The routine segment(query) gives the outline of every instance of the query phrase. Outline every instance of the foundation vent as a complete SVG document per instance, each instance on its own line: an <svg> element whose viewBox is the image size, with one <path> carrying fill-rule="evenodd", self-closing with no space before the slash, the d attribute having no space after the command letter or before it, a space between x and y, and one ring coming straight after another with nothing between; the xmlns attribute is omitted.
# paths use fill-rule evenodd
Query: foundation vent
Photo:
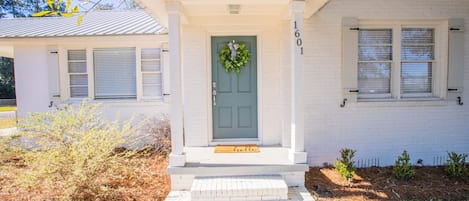
<svg viewBox="0 0 469 201"><path fill-rule="evenodd" d="M357 160L355 166L358 168L376 167L378 167L380 166L380 162L379 158L372 158L368 159L361 159Z"/></svg>
<svg viewBox="0 0 469 201"><path fill-rule="evenodd" d="M445 165L448 159L448 157L446 156L433 156L433 166L440 166Z"/></svg>

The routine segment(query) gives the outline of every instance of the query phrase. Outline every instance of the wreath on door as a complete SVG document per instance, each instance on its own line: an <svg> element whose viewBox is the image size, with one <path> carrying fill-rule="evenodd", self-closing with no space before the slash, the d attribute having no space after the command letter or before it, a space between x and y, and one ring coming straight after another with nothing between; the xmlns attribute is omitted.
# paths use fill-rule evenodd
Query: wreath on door
<svg viewBox="0 0 469 201"><path fill-rule="evenodd" d="M233 40L234 41L227 43L224 47L219 53L219 58L226 72L230 73L231 72L236 72L239 76L239 74L241 70L249 60L251 56L244 43L237 43Z"/></svg>

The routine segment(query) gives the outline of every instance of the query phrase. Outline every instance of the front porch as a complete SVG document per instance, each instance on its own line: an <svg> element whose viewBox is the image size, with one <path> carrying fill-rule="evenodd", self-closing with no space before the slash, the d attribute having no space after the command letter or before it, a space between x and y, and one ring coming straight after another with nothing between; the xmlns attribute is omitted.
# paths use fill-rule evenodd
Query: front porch
<svg viewBox="0 0 469 201"><path fill-rule="evenodd" d="M194 200L222 200L226 199L235 200L293 200L297 201L306 200L312 200L307 190L303 187L304 183L304 173L309 168L307 164L295 164L289 158L290 148L275 146L261 146L258 153L215 153L215 147L185 147L184 150L186 162L184 166L180 167L172 166L168 167L168 172L171 176L171 184L172 190L166 201L181 200L189 201Z"/></svg>
<svg viewBox="0 0 469 201"><path fill-rule="evenodd" d="M190 190L193 179L198 176L215 176L258 175L281 175L286 182L288 186L303 186L304 178L304 172L308 170L308 164L296 164L289 160L289 149L282 147L259 147L260 152L256 153L214 153L214 147L185 147L184 151L186 158L186 162L184 166L172 166L168 167L168 173L171 174L172 188L180 190Z"/></svg>
<svg viewBox="0 0 469 201"><path fill-rule="evenodd" d="M154 0L140 0L149 6L148 10L169 28L169 52L171 97L171 143L172 149L168 171L171 176L171 187L173 191L194 191L199 181L209 182L216 181L244 181L246 176L255 178L261 189L270 183L284 184L282 195L274 200L285 200L287 193L287 187L304 186L304 173L308 168L304 142L304 91L303 20L315 13L328 0L262 0L258 1ZM219 59L219 54L224 45L236 41L244 44L251 55L250 63L238 74L225 72ZM260 153L214 153L214 146L221 144L244 144L259 144ZM261 195L273 189L263 189ZM222 199L232 199L231 194ZM246 192L253 190L246 186ZM276 181L281 178L280 183Z"/></svg>

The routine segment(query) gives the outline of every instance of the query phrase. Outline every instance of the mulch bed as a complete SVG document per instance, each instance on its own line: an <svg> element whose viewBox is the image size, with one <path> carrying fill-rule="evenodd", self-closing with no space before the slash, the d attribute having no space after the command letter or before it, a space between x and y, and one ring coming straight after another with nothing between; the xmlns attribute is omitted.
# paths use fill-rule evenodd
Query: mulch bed
<svg viewBox="0 0 469 201"><path fill-rule="evenodd" d="M416 176L408 181L401 181L393 177L392 171L392 167L381 167L363 168L357 169L356 174L352 180L350 188L347 185L345 181L334 168L323 168L311 167L305 176L305 183L306 187L318 201L343 200L349 200L353 201L358 200L469 200L469 178L460 179L456 178L452 178L447 175L443 167L416 167Z"/></svg>

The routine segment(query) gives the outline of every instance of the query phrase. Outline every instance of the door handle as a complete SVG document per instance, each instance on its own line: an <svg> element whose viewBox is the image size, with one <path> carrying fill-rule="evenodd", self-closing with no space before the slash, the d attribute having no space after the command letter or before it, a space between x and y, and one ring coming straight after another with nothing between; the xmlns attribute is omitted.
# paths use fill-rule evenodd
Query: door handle
<svg viewBox="0 0 469 201"><path fill-rule="evenodd" d="M212 102L213 106L216 106L216 97L217 93L216 88L216 82L212 82Z"/></svg>
<svg viewBox="0 0 469 201"><path fill-rule="evenodd" d="M216 90L213 90L212 93L212 98L213 106L216 106Z"/></svg>

